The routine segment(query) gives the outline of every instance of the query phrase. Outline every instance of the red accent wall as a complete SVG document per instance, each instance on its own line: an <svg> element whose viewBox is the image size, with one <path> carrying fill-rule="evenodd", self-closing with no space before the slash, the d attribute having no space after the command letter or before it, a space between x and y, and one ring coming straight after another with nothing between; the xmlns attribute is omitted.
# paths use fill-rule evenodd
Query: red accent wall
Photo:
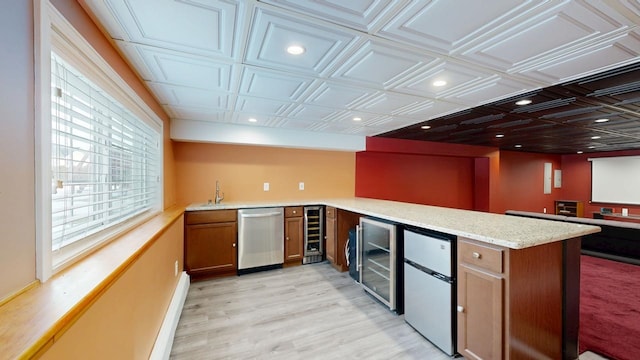
<svg viewBox="0 0 640 360"><path fill-rule="evenodd" d="M493 211L498 208L498 199L491 196L498 189L499 153L496 148L476 146L381 138L367 138L367 152L356 153L356 196L375 198L483 211Z"/></svg>
<svg viewBox="0 0 640 360"><path fill-rule="evenodd" d="M561 169L561 158L559 155L519 152L515 151L501 151L500 156L500 197L502 200L503 211L512 210L527 211L543 213L544 209L546 208L547 213L554 213L555 209L554 200L562 198L562 188L557 188L551 187L551 194L544 194L544 163L551 163L553 170Z"/></svg>
<svg viewBox="0 0 640 360"><path fill-rule="evenodd" d="M474 209L474 163L473 158L459 157L451 157L411 154L372 152L361 152L356 154L356 196L440 206L467 209Z"/></svg>
<svg viewBox="0 0 640 360"><path fill-rule="evenodd" d="M561 198L571 200L578 200L584 202L584 217L592 217L592 212L599 212L601 207L606 207L613 208L613 212L620 213L623 207L629 209L629 214L636 215L640 215L640 206L636 205L606 204L608 203L590 203L591 193L591 163L587 160L590 158L620 156L636 156L640 155L640 151L628 151L608 152L584 154L566 155L562 156L561 159L563 174L563 180Z"/></svg>

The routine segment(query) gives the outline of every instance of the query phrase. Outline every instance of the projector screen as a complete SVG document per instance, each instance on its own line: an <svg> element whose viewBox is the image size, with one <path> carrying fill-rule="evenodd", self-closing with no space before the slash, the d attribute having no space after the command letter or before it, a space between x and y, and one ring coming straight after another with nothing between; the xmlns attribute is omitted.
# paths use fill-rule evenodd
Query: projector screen
<svg viewBox="0 0 640 360"><path fill-rule="evenodd" d="M640 204L640 156L626 156L624 157L614 157L592 158L588 160L591 161L591 202L626 204Z"/></svg>

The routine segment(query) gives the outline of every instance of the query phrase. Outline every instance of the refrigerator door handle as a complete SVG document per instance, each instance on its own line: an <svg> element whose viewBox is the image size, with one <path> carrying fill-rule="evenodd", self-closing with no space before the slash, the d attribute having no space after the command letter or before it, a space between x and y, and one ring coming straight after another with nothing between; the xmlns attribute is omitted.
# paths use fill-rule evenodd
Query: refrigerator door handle
<svg viewBox="0 0 640 360"><path fill-rule="evenodd" d="M361 227L358 225L356 225L356 266L358 271L360 275L360 283L362 280L362 273L361 254L361 245L362 247L361 238L362 240L361 233Z"/></svg>

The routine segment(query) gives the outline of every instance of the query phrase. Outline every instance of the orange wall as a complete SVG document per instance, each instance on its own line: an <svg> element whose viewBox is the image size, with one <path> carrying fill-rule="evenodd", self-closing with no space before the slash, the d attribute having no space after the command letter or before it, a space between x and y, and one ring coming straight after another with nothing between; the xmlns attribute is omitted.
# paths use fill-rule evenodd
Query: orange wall
<svg viewBox="0 0 640 360"><path fill-rule="evenodd" d="M174 142L174 152L178 203L200 203L214 198L216 180L220 180L220 186L226 201L294 200L339 197L350 197L354 195L355 172L355 154L348 152L295 149L253 146ZM263 191L263 182L270 182L270 192ZM298 182L305 182L305 191L298 190Z"/></svg>
<svg viewBox="0 0 640 360"><path fill-rule="evenodd" d="M640 151L619 151L617 152L595 153L586 154L566 155L561 157L563 174L562 195L562 199L583 201L584 207L584 217L593 217L592 212L599 212L601 207L609 207L614 209L614 212L620 213L622 207L629 209L629 214L636 215L640 215L640 205L629 205L598 203L590 204L591 194L591 164L587 158L592 158L609 156L636 156L640 155Z"/></svg>
<svg viewBox="0 0 640 360"><path fill-rule="evenodd" d="M174 276L174 262L177 258L182 269L183 235L183 217L180 217L86 310L79 319L64 332L44 353L41 359L53 360L74 359L148 359L156 339L157 334L178 282L179 276Z"/></svg>

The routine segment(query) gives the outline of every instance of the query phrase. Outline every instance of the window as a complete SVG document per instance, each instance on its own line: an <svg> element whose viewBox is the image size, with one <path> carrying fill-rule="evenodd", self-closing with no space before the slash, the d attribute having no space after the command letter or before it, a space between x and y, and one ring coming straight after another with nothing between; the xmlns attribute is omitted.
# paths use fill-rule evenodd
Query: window
<svg viewBox="0 0 640 360"><path fill-rule="evenodd" d="M154 208L159 188L159 136L146 124L66 62L53 51L51 61L51 160L52 186L51 207L52 229L52 250L56 251Z"/></svg>
<svg viewBox="0 0 640 360"><path fill-rule="evenodd" d="M47 0L35 1L36 29L36 78L40 91L36 93L36 166L37 170L36 193L37 277L44 282L57 270L73 262L87 252L144 221L162 208L162 122L155 114Z"/></svg>

